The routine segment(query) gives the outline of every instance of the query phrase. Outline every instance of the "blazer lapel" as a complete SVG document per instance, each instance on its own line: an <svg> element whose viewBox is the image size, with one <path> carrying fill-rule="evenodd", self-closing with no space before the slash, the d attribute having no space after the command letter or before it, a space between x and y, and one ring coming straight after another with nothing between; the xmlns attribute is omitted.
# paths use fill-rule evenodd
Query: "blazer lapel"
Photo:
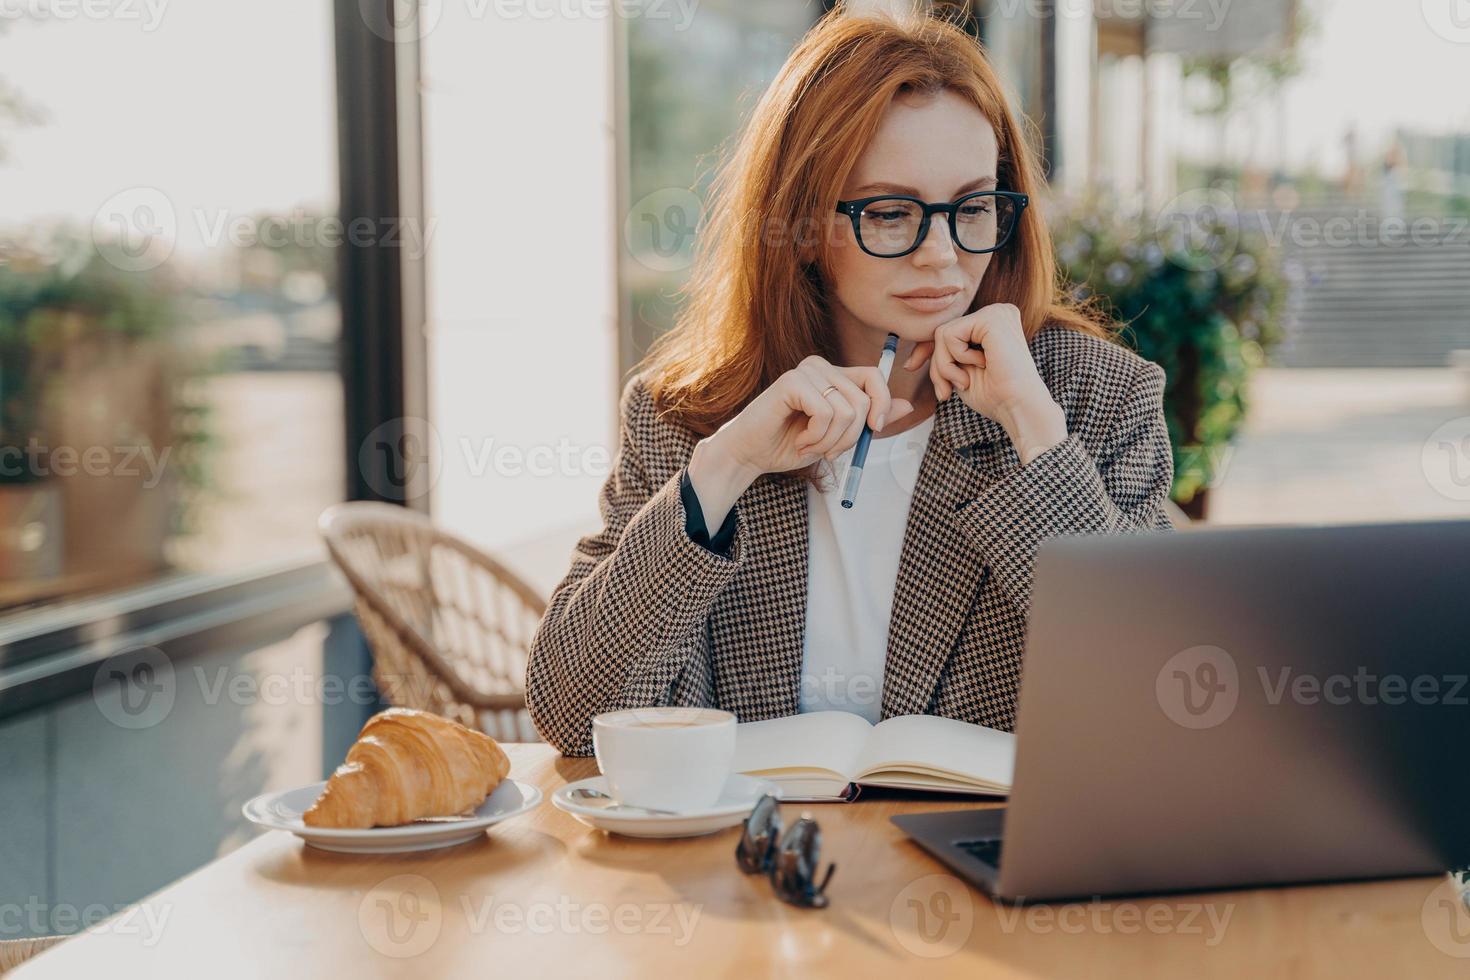
<svg viewBox="0 0 1470 980"><path fill-rule="evenodd" d="M939 405L914 489L902 549L891 614L881 707L883 717L924 712L986 571L974 547L954 519L956 509L1019 462L1003 426L969 409L957 394Z"/></svg>
<svg viewBox="0 0 1470 980"><path fill-rule="evenodd" d="M801 481L775 476L762 476L746 492L739 501L747 534L742 545L746 566L736 580L739 594L716 608L711 625L718 634L737 638L726 650L732 661L716 674L722 702L733 706L742 721L795 714L798 702L807 592L808 558L807 548L808 518L805 486Z"/></svg>
<svg viewBox="0 0 1470 980"><path fill-rule="evenodd" d="M912 496L893 599L882 695L882 716L923 713L984 575L984 567L953 517L956 508L1018 463L1003 426L969 409L957 396L939 405ZM714 609L710 626L715 634L738 639L716 653L716 680L723 704L731 706L744 721L797 713L808 585L808 514L804 483L768 475L757 480L739 501L749 533L744 543L748 566L737 579L736 592Z"/></svg>

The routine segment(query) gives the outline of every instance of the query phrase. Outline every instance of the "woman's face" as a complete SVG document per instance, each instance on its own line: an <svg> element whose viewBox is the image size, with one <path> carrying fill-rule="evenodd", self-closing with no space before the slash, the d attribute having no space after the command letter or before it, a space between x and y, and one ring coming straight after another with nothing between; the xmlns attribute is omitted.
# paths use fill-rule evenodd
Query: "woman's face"
<svg viewBox="0 0 1470 980"><path fill-rule="evenodd" d="M990 263L991 255L965 252L952 243L948 221L936 214L922 243L915 251L897 258L879 258L861 251L847 215L834 214L832 307L838 334L845 344L881 345L883 336L891 331L907 342L929 341L937 327L966 313ZM899 95L891 102L875 135L851 173L840 199L849 200L889 193L911 195L928 202L949 202L972 191L996 189L998 146L992 125L974 105L947 88L934 95ZM905 294L934 289L953 291L947 296L925 301L904 299Z"/></svg>

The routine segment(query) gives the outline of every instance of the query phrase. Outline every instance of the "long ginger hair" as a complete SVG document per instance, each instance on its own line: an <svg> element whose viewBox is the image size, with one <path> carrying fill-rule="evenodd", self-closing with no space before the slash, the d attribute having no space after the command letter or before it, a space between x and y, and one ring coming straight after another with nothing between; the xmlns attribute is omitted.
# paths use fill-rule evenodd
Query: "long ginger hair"
<svg viewBox="0 0 1470 980"><path fill-rule="evenodd" d="M951 90L969 99L993 126L999 145L997 186L1031 196L1014 239L994 255L967 313L998 301L1017 305L1028 341L1047 323L1111 338L1115 327L1090 308L1068 302L1056 271L1051 236L1036 204L1044 180L1036 156L1007 105L999 79L975 39L947 20L926 14L849 14L840 2L805 35L755 107L713 181L689 279L680 291L686 299L673 329L658 339L638 366L660 412L702 436L710 434L806 356L816 353L835 361L837 345L826 288L833 209L854 164L871 139L894 95Z"/></svg>

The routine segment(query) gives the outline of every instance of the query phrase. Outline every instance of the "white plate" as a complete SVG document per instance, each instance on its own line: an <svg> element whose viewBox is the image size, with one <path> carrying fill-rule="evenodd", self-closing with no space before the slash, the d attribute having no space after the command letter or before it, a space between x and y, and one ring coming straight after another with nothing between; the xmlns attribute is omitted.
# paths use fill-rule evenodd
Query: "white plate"
<svg viewBox="0 0 1470 980"><path fill-rule="evenodd" d="M251 800L242 807L245 816L259 826L291 832L313 846L326 850L350 853L393 853L425 850L459 844L479 837L486 827L531 810L541 802L542 793L535 785L507 778L470 815L463 817L428 818L401 826L366 829L345 829L310 827L301 820L302 813L316 801L326 783L321 782L282 792L264 794Z"/></svg>
<svg viewBox="0 0 1470 980"><path fill-rule="evenodd" d="M663 815L634 810L599 809L576 801L569 795L577 788L586 788L606 793L610 792L605 776L598 776L570 783L553 791L552 804L588 826L627 836L649 838L672 838L696 836L713 833L739 824L747 817L763 794L779 795L776 786L769 781L741 774L732 774L728 778L716 803L709 808L670 815Z"/></svg>

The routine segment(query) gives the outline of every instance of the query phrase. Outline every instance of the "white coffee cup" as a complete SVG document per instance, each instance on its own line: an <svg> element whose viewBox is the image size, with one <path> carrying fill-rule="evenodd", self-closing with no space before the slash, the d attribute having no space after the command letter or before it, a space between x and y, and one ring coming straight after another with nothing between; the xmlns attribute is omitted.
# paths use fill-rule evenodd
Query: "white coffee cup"
<svg viewBox="0 0 1470 980"><path fill-rule="evenodd" d="M593 718L593 744L599 768L608 781L610 793L618 802L634 806L683 812L712 807L732 770L735 748L736 718L732 713L718 709L687 707L648 707L603 713Z"/></svg>

